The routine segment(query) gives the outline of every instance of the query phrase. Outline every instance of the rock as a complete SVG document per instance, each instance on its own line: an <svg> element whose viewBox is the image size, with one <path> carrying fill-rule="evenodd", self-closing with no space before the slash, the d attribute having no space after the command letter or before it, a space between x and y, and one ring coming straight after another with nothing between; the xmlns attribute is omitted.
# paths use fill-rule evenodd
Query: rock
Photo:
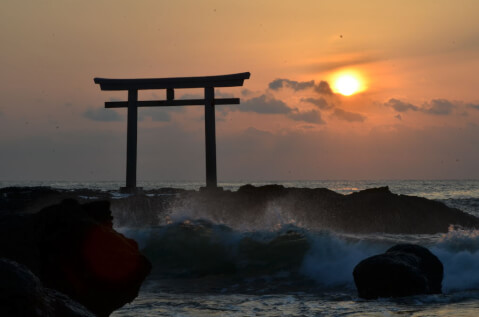
<svg viewBox="0 0 479 317"><path fill-rule="evenodd" d="M84 307L70 299L69 297L54 290L43 287L39 279L25 266L10 260L4 258L0 258L0 316L19 317L96 317Z"/></svg>
<svg viewBox="0 0 479 317"><path fill-rule="evenodd" d="M14 260L26 265L42 282L46 287L54 289L66 294L86 307L97 316L107 316L116 309L133 300L137 295L142 282L151 270L151 264L139 251L136 242L123 236L112 228L112 219L109 202L103 201L81 204L69 198L58 204L47 207L35 214L7 216L0 218L0 255Z"/></svg>
<svg viewBox="0 0 479 317"><path fill-rule="evenodd" d="M439 259L427 249L419 245L407 244L400 244L389 249L383 254L373 256L362 261L354 268L353 274L359 297L367 299L374 299L380 297L398 297L422 294L441 294L443 274L443 266Z"/></svg>
<svg viewBox="0 0 479 317"><path fill-rule="evenodd" d="M61 195L59 192L49 187L40 186L36 187L6 187L0 189L0 212L30 211L33 210L38 211L40 208L45 206L44 203L51 204L53 203L55 199Z"/></svg>
<svg viewBox="0 0 479 317"><path fill-rule="evenodd" d="M375 232L417 234L431 234L448 231L451 225L471 229L479 229L479 218L448 206L440 202L418 197L391 193L388 187L372 188L345 195L323 188L292 188L279 185L270 185L260 186L244 185L235 192L226 190L200 191L165 188L146 191L140 195L120 196L116 193L83 189L65 190L44 188L12 187L0 189L0 214L26 213L60 201L69 197L85 201L92 198L110 199L116 226L153 226L164 223L172 210L184 210L193 211L198 217L223 223L231 227L252 227L261 226L270 216L271 212L285 214L297 223L307 223L308 227L318 230L325 229L350 233L370 233Z"/></svg>
<svg viewBox="0 0 479 317"><path fill-rule="evenodd" d="M272 211L287 214L297 223L307 223L309 227L317 229L326 229L343 232L354 233L366 233L377 232L413 234L447 232L451 225L456 225L466 228L479 228L479 218L456 209L451 208L440 202L419 197L393 194L388 187L373 188L346 195L339 194L327 189L321 188L312 189L306 188L288 188L278 185L258 186L244 185L237 192L219 191L210 193L186 192L179 194L172 206L185 209L194 207L195 212L208 219L216 219L232 227L246 224L251 225L260 222L263 217L268 218L268 213Z"/></svg>

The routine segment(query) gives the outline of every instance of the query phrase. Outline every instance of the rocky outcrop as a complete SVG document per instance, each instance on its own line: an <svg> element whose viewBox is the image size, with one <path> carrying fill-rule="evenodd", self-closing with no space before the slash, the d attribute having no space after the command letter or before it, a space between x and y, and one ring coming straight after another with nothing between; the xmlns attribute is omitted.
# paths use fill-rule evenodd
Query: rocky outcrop
<svg viewBox="0 0 479 317"><path fill-rule="evenodd" d="M383 254L373 256L362 261L354 268L353 274L359 297L367 299L374 299L380 297L398 297L422 294L437 294L441 293L443 274L443 266L439 259L427 249L419 245L405 244L400 244L389 249Z"/></svg>
<svg viewBox="0 0 479 317"><path fill-rule="evenodd" d="M0 216L0 256L9 258L25 265L39 278L45 287L60 291L82 304L98 316L107 316L116 309L131 301L137 296L141 284L151 269L151 265L145 257L140 254L136 242L123 236L112 228L112 219L109 202L103 201L81 204L74 200L69 199L58 204L47 207L34 214L12 214Z"/></svg>
<svg viewBox="0 0 479 317"><path fill-rule="evenodd" d="M272 185L260 186L244 185L236 191L207 190L199 191L165 188L145 191L137 196L121 195L117 193L84 189L70 190L56 190L41 187L25 188L13 187L0 189L0 213L29 212L40 206L44 207L48 204L57 203L68 196L85 202L89 199L110 199L116 226L153 226L165 223L169 213L183 210L198 218L220 222L234 228L246 226L261 229L264 222L271 217L271 212L290 219L314 229L324 229L352 233L367 233L376 232L413 234L447 232L451 225L467 228L479 228L479 218L456 209L448 207L444 203L419 197L391 193L388 187L373 188L345 195L323 188L287 188L281 185Z"/></svg>
<svg viewBox="0 0 479 317"><path fill-rule="evenodd" d="M222 191L200 192L188 191L175 196L171 205L175 208L193 210L202 217L227 224L232 227L244 224L253 225L263 220L265 214L272 212L306 225L311 228L320 229L328 229L336 231L352 233L366 233L377 232L413 234L447 232L451 225L455 225L467 228L479 228L479 218L456 209L451 208L440 202L419 197L393 194L388 187L373 188L345 195L323 188L310 189L306 188L286 188L280 185L270 185L257 187L246 185L239 188L237 192Z"/></svg>
<svg viewBox="0 0 479 317"><path fill-rule="evenodd" d="M67 296L57 291L43 287L39 279L25 266L4 258L0 258L0 315L11 317L49 317L53 316L72 317L96 317L91 313L85 307L72 300Z"/></svg>

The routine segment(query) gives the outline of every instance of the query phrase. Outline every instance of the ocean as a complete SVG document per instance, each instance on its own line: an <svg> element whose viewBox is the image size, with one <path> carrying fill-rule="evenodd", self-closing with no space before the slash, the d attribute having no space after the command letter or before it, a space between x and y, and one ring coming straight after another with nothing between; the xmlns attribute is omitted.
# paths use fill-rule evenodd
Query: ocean
<svg viewBox="0 0 479 317"><path fill-rule="evenodd" d="M340 233L297 220L292 210L284 210L281 205L271 202L267 209L254 223L238 221L238 217L233 221L205 211L201 213L195 210L193 205L170 208L167 215L154 226L143 227L123 225L115 229L137 241L142 251L153 264L153 271L144 283L137 299L113 313L113 317L140 316L438 316L479 316L479 230L467 230L453 227L446 233L413 235L376 233L368 234L356 234ZM364 300L357 296L352 274L355 265L367 257L381 253L397 243L415 243L425 246L440 259L444 266L443 294L415 296L394 299ZM392 193L419 196L439 201L479 217L479 180L391 180L379 181L270 181L252 185L281 184L287 187L328 188L343 195L369 188L388 186ZM0 182L0 187L13 186L50 186L63 189L88 188L103 190L117 190L122 182ZM148 189L167 187L197 189L204 184L197 182L140 182L139 186ZM226 189L235 190L247 181L218 184Z"/></svg>

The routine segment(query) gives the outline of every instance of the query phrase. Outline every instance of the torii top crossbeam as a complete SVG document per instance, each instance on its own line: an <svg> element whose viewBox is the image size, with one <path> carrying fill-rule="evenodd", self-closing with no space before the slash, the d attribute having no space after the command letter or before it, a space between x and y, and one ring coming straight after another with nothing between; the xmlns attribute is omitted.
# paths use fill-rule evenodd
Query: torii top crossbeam
<svg viewBox="0 0 479 317"><path fill-rule="evenodd" d="M250 75L249 72L235 74L214 76L192 77L160 78L125 79L117 79L95 78L94 82L100 85L101 90L125 90L134 89L141 90L152 89L185 88L225 87L243 86L244 79L249 79Z"/></svg>
<svg viewBox="0 0 479 317"><path fill-rule="evenodd" d="M111 91L128 90L128 101L105 102L105 108L117 108L128 107L127 128L127 158L126 187L122 189L128 192L136 192L137 130L138 107L170 106L205 105L205 132L206 154L206 188L217 188L216 153L215 126L215 113L214 109L215 105L236 104L240 103L239 98L214 98L214 88L221 87L228 87L243 86L244 79L250 79L250 72L216 76L190 77L160 78L120 79L94 78L94 82L100 85L101 90ZM174 99L174 89L184 89L186 88L204 88L204 99ZM154 100L138 101L138 90L146 90L149 89L166 89L166 100Z"/></svg>

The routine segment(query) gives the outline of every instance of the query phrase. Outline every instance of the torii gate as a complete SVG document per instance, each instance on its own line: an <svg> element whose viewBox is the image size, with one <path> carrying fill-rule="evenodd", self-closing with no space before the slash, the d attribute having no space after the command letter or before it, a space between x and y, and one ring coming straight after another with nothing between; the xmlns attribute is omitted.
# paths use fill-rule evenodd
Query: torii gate
<svg viewBox="0 0 479 317"><path fill-rule="evenodd" d="M117 101L105 102L105 108L128 108L127 123L127 147L126 186L120 189L125 192L135 193L137 191L136 180L137 156L137 131L138 107L154 107L200 105L204 105L205 113L206 172L206 188L211 189L217 189L216 145L215 128L215 105L240 104L240 98L221 98L215 99L213 90L217 87L230 87L243 86L244 79L250 79L250 72L216 76L194 77L168 78L128 79L118 79L94 78L94 82L100 85L101 90L113 91L128 90L128 101ZM175 100L174 89L184 89L186 88L204 88L204 99ZM166 100L154 100L138 101L138 90L145 90L148 89L166 89Z"/></svg>

